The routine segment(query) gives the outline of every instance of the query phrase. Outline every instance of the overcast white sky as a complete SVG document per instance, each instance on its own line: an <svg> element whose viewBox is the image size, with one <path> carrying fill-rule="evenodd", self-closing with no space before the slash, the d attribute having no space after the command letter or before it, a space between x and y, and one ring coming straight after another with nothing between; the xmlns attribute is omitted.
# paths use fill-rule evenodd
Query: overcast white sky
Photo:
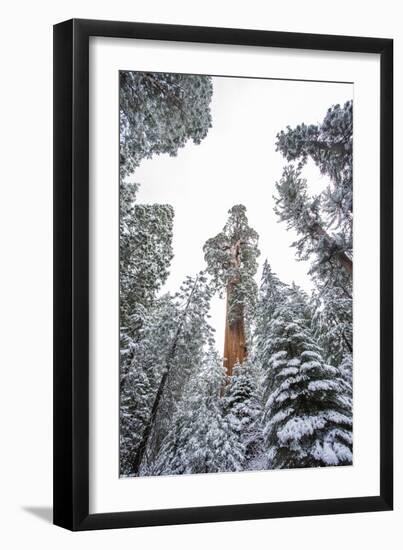
<svg viewBox="0 0 403 550"><path fill-rule="evenodd" d="M173 157L163 155L144 161L136 171L134 179L141 185L137 198L138 203L170 203L175 210L173 246L175 255L171 265L170 275L163 291L176 291L186 275L193 275L205 267L202 248L206 240L219 232L226 222L228 209L239 202L246 206L250 225L258 232L260 250L259 269L256 279L259 283L263 261L267 258L273 269L284 282L295 282L308 290L312 287L307 272L309 265L295 261L295 250L290 246L296 235L286 231L285 223L279 223L273 211L274 184L280 177L286 161L275 149L275 135L289 124L292 128L299 123L321 123L329 106L353 99L353 86L349 84L326 83L220 77L213 77L212 113L213 125L204 141L198 146L190 142ZM217 350L222 354L225 322L225 303L217 297L213 301L211 311L211 323L216 330ZM327 183L313 164L308 164L304 173L312 193L320 191Z"/></svg>

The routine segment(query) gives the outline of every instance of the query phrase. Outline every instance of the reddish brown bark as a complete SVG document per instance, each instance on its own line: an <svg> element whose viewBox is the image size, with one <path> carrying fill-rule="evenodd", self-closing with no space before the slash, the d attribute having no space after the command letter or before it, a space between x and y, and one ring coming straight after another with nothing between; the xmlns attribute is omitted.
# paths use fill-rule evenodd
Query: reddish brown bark
<svg viewBox="0 0 403 550"><path fill-rule="evenodd" d="M227 376L232 376L233 370L236 363L243 363L247 355L245 336L244 315L243 305L239 304L233 307L230 313L230 305L232 301L232 294L238 282L238 278L230 281L227 287L227 299L225 329L224 350L224 366L226 370ZM238 268L240 264L240 254L241 240L231 247L231 262L234 268Z"/></svg>
<svg viewBox="0 0 403 550"><path fill-rule="evenodd" d="M244 321L242 308L240 308L236 315L236 320L230 323L228 319L229 307L229 303L231 299L231 291L235 283L229 283L227 290L227 304L225 329L224 352L224 368L225 366L227 376L232 376L234 367L236 363L243 363L247 355Z"/></svg>

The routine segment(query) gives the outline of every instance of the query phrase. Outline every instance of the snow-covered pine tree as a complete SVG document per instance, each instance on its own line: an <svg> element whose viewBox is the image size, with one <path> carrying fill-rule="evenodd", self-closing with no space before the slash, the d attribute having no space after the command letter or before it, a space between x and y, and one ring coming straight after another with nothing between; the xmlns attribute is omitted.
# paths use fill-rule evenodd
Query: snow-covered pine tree
<svg viewBox="0 0 403 550"><path fill-rule="evenodd" d="M337 367L341 375L348 385L345 393L352 398L353 385L353 319L352 296L352 281L342 274L344 279L341 283L330 279L325 283L318 281L316 290L312 292L312 327L315 338L318 344L322 349L324 358L327 363Z"/></svg>
<svg viewBox="0 0 403 550"><path fill-rule="evenodd" d="M353 101L347 101L344 106L336 105L329 108L322 123L318 125L302 123L293 129L289 127L277 135L276 147L284 156L288 162L298 161L300 169L310 157L323 174L327 175L331 182L322 196L323 207L330 218L332 224L344 233L344 239L351 242L352 234L351 229L353 202L352 177L353 129Z"/></svg>
<svg viewBox="0 0 403 550"><path fill-rule="evenodd" d="M344 285L342 287L331 284L325 285L319 283L317 289L313 292L312 301L312 305L313 315L312 320L314 333L318 343L324 351L324 357L326 362L336 366L341 364L346 356L351 356L353 351L352 301L352 297L346 290Z"/></svg>
<svg viewBox="0 0 403 550"><path fill-rule="evenodd" d="M209 312L212 293L207 276L204 272L200 272L195 278L187 277L173 299L175 305L176 313L171 322L173 326L174 336L166 362L166 378L163 390L156 415L149 447L149 458L152 462L158 454L161 443L165 436L172 428L172 416L176 404L181 398L183 390L188 380L196 375L203 362L206 346L212 347L214 342L214 330L209 324Z"/></svg>
<svg viewBox="0 0 403 550"><path fill-rule="evenodd" d="M347 354L351 356L353 347L352 326L352 212L335 206L332 215L330 195L336 196L341 182L333 182L335 186L330 193L330 186L324 195L313 198L308 197L306 180L302 178L299 170L290 165L285 168L281 180L277 183L276 212L282 221L286 222L288 228L296 231L299 238L294 244L299 259L312 261L310 272L314 277L315 286L314 299L313 329L318 342L324 351L324 360L337 367ZM336 217L338 218L337 225L333 225Z"/></svg>
<svg viewBox="0 0 403 550"><path fill-rule="evenodd" d="M294 244L299 258L312 261L311 274L315 275L314 312L315 335L324 351L326 360L334 365L339 365L345 356L352 354L352 256L353 193L352 188L352 145L353 135L352 100L343 106L337 105L330 107L321 125L310 125L302 124L293 129L288 128L277 135L277 148L289 162L299 161L298 168L291 165L285 167L281 180L277 183L276 212L281 220L287 223L288 228L296 231L298 239ZM301 170L308 158L312 159L322 173L328 176L330 182L325 191L316 197L309 197L307 190L307 182L301 177Z"/></svg>
<svg viewBox="0 0 403 550"><path fill-rule="evenodd" d="M335 367L326 364L323 359L323 352L316 342L311 328L310 309L307 302L307 298L301 290L293 285L289 290L283 290L284 296L276 308L270 300L265 301L270 310L270 321L266 325L268 316L258 316L257 321L258 327L261 320L265 325L264 330L259 329L257 339L257 355L265 372L265 382L264 431L270 465L274 468L292 468L352 464L352 432L351 393L348 385Z"/></svg>
<svg viewBox="0 0 403 550"><path fill-rule="evenodd" d="M276 203L275 211L281 221L286 221L288 229L293 229L300 238L292 244L296 249L298 258L302 260L312 259L312 267L310 272L320 276L324 280L337 277L341 269L345 271L345 275L351 279L353 266L352 259L352 245L350 233L343 230L337 232L333 231L330 222L326 223L323 217L323 196L318 196L313 198L309 197L307 190L307 181L301 177L301 170L289 165L284 168L282 176L276 184L277 196L274 197Z"/></svg>
<svg viewBox="0 0 403 550"><path fill-rule="evenodd" d="M258 370L249 359L242 365L236 364L229 382L225 389L224 400L224 408L226 415L226 419L235 435L237 435L245 451L244 462L244 469L248 469L248 464L252 462L262 451L263 438L262 429L262 398L259 385L259 375Z"/></svg>
<svg viewBox="0 0 403 550"><path fill-rule="evenodd" d="M154 155L166 153L174 157L179 149L191 138L197 145L205 138L212 123L210 106L213 90L211 77L207 76L166 73L120 71L120 169L122 178L131 174L144 158L150 158Z"/></svg>
<svg viewBox="0 0 403 550"><path fill-rule="evenodd" d="M322 361L335 367L336 378L342 381L339 397L346 405L351 417L352 395L352 277L353 262L352 243L353 203L352 180L352 106L351 100L342 107L338 105L331 107L320 125L310 125L302 124L293 129L289 127L277 135L277 148L290 163L298 161L297 167L291 164L285 167L281 179L276 185L276 212L281 220L287 223L288 228L296 231L298 239L294 244L299 258L313 262L310 272L314 276L315 288L311 304L312 321L308 323L310 337L318 348ZM311 198L307 191L307 183L301 175L308 158L312 159L321 173L329 177L329 184L321 194ZM283 360L278 356L277 361Z"/></svg>
<svg viewBox="0 0 403 550"><path fill-rule="evenodd" d="M133 456L141 435L148 409L160 375L158 365L163 365L163 359L166 355L170 332L165 328L177 311L166 299L156 300L157 293L166 280L172 255L173 208L168 205L135 205L135 197L138 185L129 183L121 184L120 247L120 378L121 400L120 428L121 438L121 475L131 475Z"/></svg>
<svg viewBox="0 0 403 550"><path fill-rule="evenodd" d="M130 324L130 316L141 306L147 308L151 306L158 292L168 277L170 264L173 256L172 243L174 210L171 205L157 204L135 204L135 197L139 185L127 183L121 185L120 242L120 307L121 327L126 327Z"/></svg>
<svg viewBox="0 0 403 550"><path fill-rule="evenodd" d="M121 185L120 234L120 365L122 381L126 375L132 361L133 347L139 340L143 333L141 329L146 320L149 310L153 307L157 293L167 279L169 267L172 257L173 208L168 205L136 205L135 200L138 184L126 183Z"/></svg>
<svg viewBox="0 0 403 550"><path fill-rule="evenodd" d="M246 207L242 204L233 206L228 212L229 217L222 231L217 235L206 242L203 248L208 272L211 276L214 287L221 293L225 290L227 299L227 309L225 323L224 363L228 375L231 376L235 363L242 363L247 355L248 331L256 303L257 287L254 278L257 269L258 245L258 234L249 225L246 213Z"/></svg>
<svg viewBox="0 0 403 550"><path fill-rule="evenodd" d="M135 475L134 462L138 448L143 436L159 384L163 375L166 359L170 352L176 329L175 319L177 319L178 311L171 297L164 296L154 302L152 306L147 309L143 307L138 308L140 320L133 319L133 323L140 327L136 338L132 339L123 335L121 340L120 389L120 472L122 476Z"/></svg>
<svg viewBox="0 0 403 550"><path fill-rule="evenodd" d="M341 377L345 380L348 385L350 389L348 393L352 396L353 380L353 373L352 369L353 363L353 359L352 354L346 353L343 358L338 368L340 372Z"/></svg>
<svg viewBox="0 0 403 550"><path fill-rule="evenodd" d="M286 297L287 293L287 285L283 283L273 271L266 258L263 265L261 280L259 291L257 307L256 309L258 322L255 328L255 338L264 339L268 329L268 325L271 320L275 310Z"/></svg>
<svg viewBox="0 0 403 550"><path fill-rule="evenodd" d="M353 192L352 185L353 109L352 100L343 106L337 105L330 107L321 125L312 125L300 124L295 129L288 128L277 135L277 148L289 162L298 161L298 168L288 165L284 170L283 175L278 185L277 212L281 219L287 222L288 226L294 228L300 238L296 245L300 256L309 256L313 251L317 257L314 267L326 279L326 271L333 271L334 264L339 264L351 277L352 269L352 226ZM329 177L329 186L317 197L309 198L306 191L306 183L301 177L301 170L306 163L310 157L318 167L321 173Z"/></svg>
<svg viewBox="0 0 403 550"><path fill-rule="evenodd" d="M166 435L157 458L150 473L155 475L188 474L233 471L241 470L243 466L245 449L232 429L225 415L220 394L225 377L225 373L220 360L215 351L210 349L205 355L201 366L187 384L173 416L171 429Z"/></svg>
<svg viewBox="0 0 403 550"><path fill-rule="evenodd" d="M128 466L123 473L127 475L146 475L153 467L153 463L159 455L161 445L166 435L173 429L172 418L177 403L181 401L183 392L189 379L194 378L203 363L206 345L213 346L213 330L208 323L208 312L210 304L211 290L206 276L202 272L195 278L187 278L176 295L172 297L167 295L159 299L149 311L149 318L154 311L154 316L142 328L139 341L133 346L132 359L121 392L121 415L122 421L121 434L122 450L121 457Z"/></svg>

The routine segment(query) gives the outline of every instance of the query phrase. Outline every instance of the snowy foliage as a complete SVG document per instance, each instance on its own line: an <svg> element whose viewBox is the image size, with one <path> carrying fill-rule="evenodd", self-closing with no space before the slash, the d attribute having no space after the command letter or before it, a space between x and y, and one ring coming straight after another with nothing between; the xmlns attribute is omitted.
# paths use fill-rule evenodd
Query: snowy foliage
<svg viewBox="0 0 403 550"><path fill-rule="evenodd" d="M157 300L157 293L168 276L168 270L172 256L173 209L168 205L135 205L135 199L138 184L121 183L120 238L120 385L121 389L120 424L120 455L121 473L127 475L131 474L133 458L140 442L158 385L170 343L170 333L167 326L176 312L174 305L169 300L163 299ZM155 335L161 333L157 340Z"/></svg>
<svg viewBox="0 0 403 550"><path fill-rule="evenodd" d="M340 365L343 359L347 355L351 355L353 350L353 342L352 307L351 282L347 282L345 286L329 285L325 287L324 285L319 285L319 290L313 293L312 302L312 317L314 333L317 341L324 351L326 361L334 365Z"/></svg>
<svg viewBox="0 0 403 550"><path fill-rule="evenodd" d="M312 273L318 274L323 280L336 277L340 266L351 279L352 267L352 211L353 207L352 168L352 101L341 107L337 105L329 109L321 125L317 126L301 124L294 129L288 127L286 132L282 131L277 135L277 148L291 164L287 165L284 169L282 177L276 185L276 212L281 220L286 222L288 227L295 230L299 238L294 244L301 259L307 259L313 256ZM330 183L322 193L315 197L309 197L307 190L307 183L302 176L303 167L309 157L315 162L321 173L328 176ZM299 160L297 168L291 163Z"/></svg>
<svg viewBox="0 0 403 550"><path fill-rule="evenodd" d="M271 322L274 312L278 305L284 301L286 297L287 286L281 282L274 272L266 259L264 262L261 280L261 285L259 291L256 320L255 337L262 342L264 340L268 330L269 323ZM261 358L258 354L262 352L262 348L257 347L255 353L257 354L256 358L259 364L261 364Z"/></svg>
<svg viewBox="0 0 403 550"><path fill-rule="evenodd" d="M133 463L147 423L160 381L166 368L166 362L171 349L175 328L172 323L172 318L176 316L175 305L168 299L164 298L156 302L153 307L147 310L143 307L141 310L140 333L135 340L125 336L121 337L120 410L120 470L122 475L133 475Z"/></svg>
<svg viewBox="0 0 403 550"><path fill-rule="evenodd" d="M121 347L121 423L121 472L125 475L134 475L138 473L135 466L140 444L145 456L140 462L146 464L157 455L162 441L171 426L171 419L176 402L181 398L184 385L195 373L204 356L204 348L206 343L212 344L212 330L207 321L210 298L210 292L206 277L202 274L195 278L187 278L180 290L175 296L165 296L158 300L144 315L139 339L128 349ZM152 410L160 390L161 394L158 404L157 413L152 417ZM143 437L151 422L152 428L146 442Z"/></svg>
<svg viewBox="0 0 403 550"><path fill-rule="evenodd" d="M247 361L241 365L237 365L234 370L233 374L225 390L224 401L224 406L227 420L233 433L237 436L243 447L244 451L244 468L251 461L255 459L261 452L263 444L261 418L262 410L259 373L256 367L251 362Z"/></svg>
<svg viewBox="0 0 403 550"><path fill-rule="evenodd" d="M157 293L166 280L169 274L169 267L173 256L172 245L172 238L174 211L170 205L157 204L145 205L134 203L137 184L123 183L121 187L121 201L122 205L120 219L120 303L121 327L125 327L129 322L129 317L136 312L139 305L146 307L151 306Z"/></svg>
<svg viewBox="0 0 403 550"><path fill-rule="evenodd" d="M142 159L165 153L175 156L180 148L191 138L197 145L205 138L212 123L210 109L210 104L213 90L211 78L207 76L161 73L120 71L120 166L122 178L129 175L138 167Z"/></svg>
<svg viewBox="0 0 403 550"><path fill-rule="evenodd" d="M351 388L338 369L325 363L323 359L323 351L316 342L311 328L310 311L306 297L298 287L293 286L283 292L283 300L277 305L266 299L266 303L273 312L268 323L264 316L262 318L265 328L258 333L257 346L257 354L265 371L264 396L265 401L263 423L268 456L273 468L290 468L352 464L352 443ZM268 281L264 281L263 292L267 292ZM266 277L272 278L268 271Z"/></svg>
<svg viewBox="0 0 403 550"><path fill-rule="evenodd" d="M303 122L294 129L287 127L287 131L281 131L277 136L277 150L281 151L288 161L299 161L299 169L305 164L309 157L316 163L322 174L326 174L330 179L332 183L326 190L322 198L324 208L330 215L332 223L347 229L347 234L351 237L350 225L353 206L352 181L353 124L353 102L348 100L343 107L336 105L329 108L323 121L320 125L307 125Z"/></svg>
<svg viewBox="0 0 403 550"><path fill-rule="evenodd" d="M235 321L245 313L246 317L252 318L256 306L257 288L254 278L258 265L257 260L260 253L258 247L258 233L249 226L245 205L235 205L228 212L228 219L222 231L214 237L207 240L203 248L208 271L212 277L213 283L218 290L222 291L231 285L231 292L228 292L228 316L230 323Z"/></svg>
<svg viewBox="0 0 403 550"><path fill-rule="evenodd" d="M187 474L232 471L238 471L243 469L244 449L239 439L238 434L233 431L229 422L224 413L222 400L220 396L225 374L220 359L211 351L205 357L198 370L189 381L177 406L172 421L172 428L167 434L158 457L150 472L154 474Z"/></svg>
<svg viewBox="0 0 403 550"><path fill-rule="evenodd" d="M161 401L158 408L158 412L155 417L155 428L152 440L151 456L155 457L158 453L160 445L167 432L172 428L172 415L176 404L181 397L184 387L189 379L194 377L203 361L206 353L206 346L212 348L214 341L213 330L208 321L210 302L212 293L207 278L204 273L199 273L196 278L187 277L180 289L172 299L175 306L175 312L170 321L174 335L168 355L165 360L166 369L168 374ZM159 338L158 330L154 336Z"/></svg>
<svg viewBox="0 0 403 550"><path fill-rule="evenodd" d="M287 223L287 228L295 231L299 238L293 244L297 251L297 257L302 260L312 259L313 263L310 271L315 277L320 276L323 280L336 277L341 268L347 271L348 276L352 270L352 250L351 235L341 230L337 232L333 232L330 222L326 223L323 213L322 197L318 196L313 198L309 197L307 190L307 183L299 171L294 166L290 165L285 167L280 181L276 183L277 196L275 197L276 205L275 211L280 220Z"/></svg>
<svg viewBox="0 0 403 550"><path fill-rule="evenodd" d="M284 169L282 177L276 185L276 212L281 221L287 222L287 227L297 232L298 240L294 243L298 258L312 262L310 272L315 285L310 302L311 333L320 349L324 361L337 368L345 383L342 394L351 408L352 389L353 315L353 290L352 286L353 256L352 240L353 226L353 182L352 178L353 124L353 104L350 100L343 107L337 105L330 107L321 125L301 125L280 132L277 137L277 148L289 163ZM309 197L307 183L302 174L308 158L312 159L322 173L328 177L330 183L322 193L315 197Z"/></svg>

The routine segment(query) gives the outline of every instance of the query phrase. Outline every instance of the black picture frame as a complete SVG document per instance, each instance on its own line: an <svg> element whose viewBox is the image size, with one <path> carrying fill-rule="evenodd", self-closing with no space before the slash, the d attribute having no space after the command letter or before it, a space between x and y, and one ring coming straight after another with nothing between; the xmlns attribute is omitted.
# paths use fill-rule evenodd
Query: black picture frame
<svg viewBox="0 0 403 550"><path fill-rule="evenodd" d="M72 530L83 530L239 520L391 510L393 506L393 224L393 40L389 39L305 34L281 32L73 19L54 26L54 524ZM272 47L381 54L380 186L380 399L380 489L377 495L350 498L248 504L94 514L89 513L89 208L89 39L93 36Z"/></svg>

